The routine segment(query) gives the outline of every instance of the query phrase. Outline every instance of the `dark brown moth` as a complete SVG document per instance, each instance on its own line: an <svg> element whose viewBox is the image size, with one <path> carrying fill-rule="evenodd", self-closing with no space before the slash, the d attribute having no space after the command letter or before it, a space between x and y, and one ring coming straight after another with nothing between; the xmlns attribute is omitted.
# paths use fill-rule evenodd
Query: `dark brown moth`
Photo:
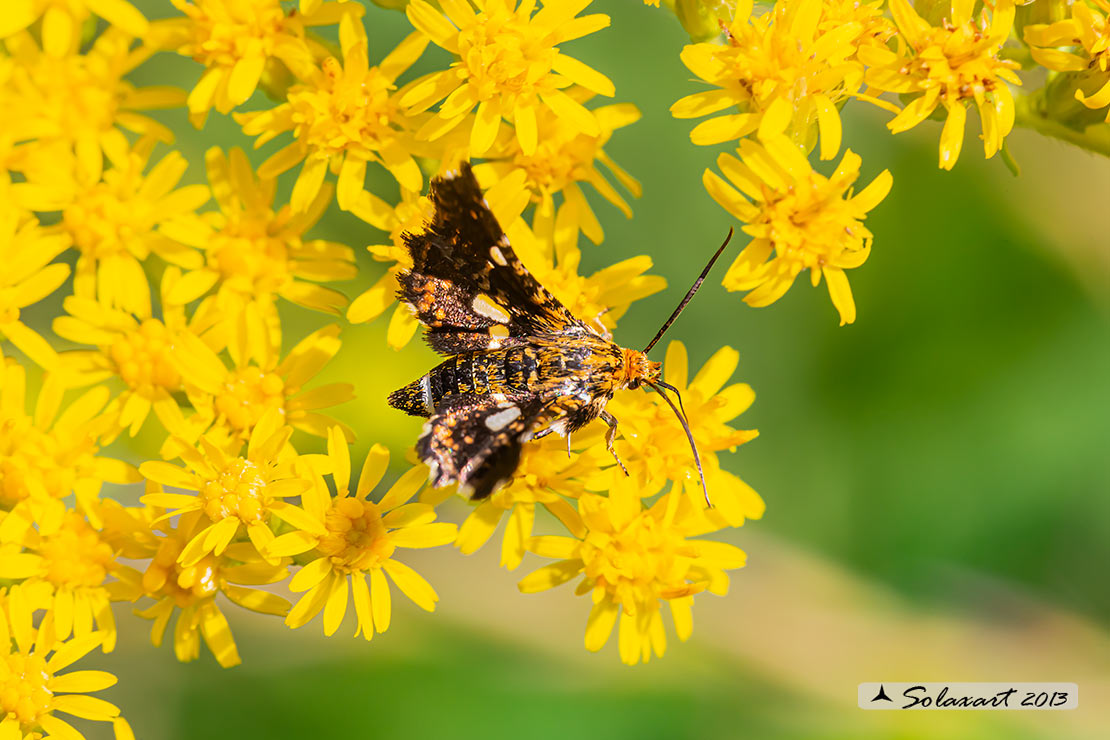
<svg viewBox="0 0 1110 740"><path fill-rule="evenodd" d="M555 432L568 436L598 417L608 424L607 447L624 469L612 448L619 422L604 409L617 390L647 385L666 400L684 427L705 490L700 460L685 416L663 391L679 392L661 380L661 363L650 361L647 354L687 304L727 244L727 238L673 314L643 351L621 348L602 331L578 319L530 274L517 257L485 200L468 164L463 163L458 172L432 179L430 194L435 214L423 233L402 235L414 265L399 274L399 296L425 326L428 345L449 358L417 380L389 395L390 405L412 415L429 418L416 447L419 457L431 467L431 482L438 487L454 482L473 499L483 499L509 481L519 462L523 443Z"/></svg>

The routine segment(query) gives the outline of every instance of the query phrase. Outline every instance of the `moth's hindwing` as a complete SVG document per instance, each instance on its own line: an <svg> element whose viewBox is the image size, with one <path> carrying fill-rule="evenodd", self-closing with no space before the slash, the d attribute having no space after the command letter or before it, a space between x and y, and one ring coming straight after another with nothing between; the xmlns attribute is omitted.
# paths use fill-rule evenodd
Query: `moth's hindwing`
<svg viewBox="0 0 1110 740"><path fill-rule="evenodd" d="M580 321L530 274L516 255L485 201L468 164L463 163L458 174L433 179L430 195L436 210L432 221L422 234L405 233L403 237L413 259L413 268L400 274L400 299L410 305L427 330L426 339L435 350L447 354L485 349L492 339L494 346L509 346L532 334L557 334L571 328L582 329Z"/></svg>
<svg viewBox="0 0 1110 740"><path fill-rule="evenodd" d="M487 397L458 396L445 403L430 419L416 447L420 458L431 467L431 482L437 487L458 481L460 492L469 492L473 500L483 499L507 482L519 463L522 443L532 429L547 422L544 404L538 397L515 397L496 402Z"/></svg>

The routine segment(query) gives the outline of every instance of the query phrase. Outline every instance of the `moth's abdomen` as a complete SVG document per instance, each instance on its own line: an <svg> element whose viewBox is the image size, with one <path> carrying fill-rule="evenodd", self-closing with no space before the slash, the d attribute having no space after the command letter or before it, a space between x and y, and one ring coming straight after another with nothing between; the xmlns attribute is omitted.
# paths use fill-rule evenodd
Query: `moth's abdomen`
<svg viewBox="0 0 1110 740"><path fill-rule="evenodd" d="M458 355L443 362L420 379L390 394L389 404L412 415L428 417L448 398L467 395L484 397L496 394L510 396L529 393L539 382L537 354L532 347L522 346L493 351Z"/></svg>
<svg viewBox="0 0 1110 740"><path fill-rule="evenodd" d="M429 417L435 409L430 397L429 374L389 394L388 403L393 407L411 415L423 417Z"/></svg>

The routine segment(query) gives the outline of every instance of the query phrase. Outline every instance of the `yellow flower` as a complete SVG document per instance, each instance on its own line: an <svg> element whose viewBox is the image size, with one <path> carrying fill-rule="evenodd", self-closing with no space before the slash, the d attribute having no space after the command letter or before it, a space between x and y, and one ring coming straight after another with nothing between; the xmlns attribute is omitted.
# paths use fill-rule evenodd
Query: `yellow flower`
<svg viewBox="0 0 1110 740"><path fill-rule="evenodd" d="M99 456L98 436L105 423L97 417L110 396L106 387L93 388L62 409L63 386L56 376L47 376L38 394L33 417L25 413L26 374L23 368L9 357L0 372L0 505L9 510L8 517L11 521L34 521L42 535L53 534L62 524L66 509L62 499L74 494L78 509L95 521L95 507L103 481L120 484L137 482L139 478L134 468L124 462Z"/></svg>
<svg viewBox="0 0 1110 740"><path fill-rule="evenodd" d="M195 565L208 555L220 556L243 530L260 552L274 538L272 517L321 535L324 528L302 509L282 499L301 495L312 484L295 470L297 455L287 453L286 446L293 428L282 425L281 415L276 409L264 415L251 433L245 458L237 442L223 450L204 436L195 448L182 440L175 448L186 468L159 461L147 461L138 470L148 481L196 493L149 492L140 499L146 505L172 509L165 517L196 511L203 513L209 523L191 537L180 551L177 561L186 567Z"/></svg>
<svg viewBox="0 0 1110 740"><path fill-rule="evenodd" d="M106 533L112 529L129 550L124 553L134 560L149 560L144 572L130 571L130 575L122 574L114 598L131 601L146 597L156 602L135 614L153 620L151 639L155 647L161 646L170 618L180 609L173 635L174 651L178 660L185 662L198 659L202 637L219 664L224 667L238 665L240 660L228 622L216 602L216 597L221 594L237 605L259 613L283 616L289 608L288 601L274 594L248 587L275 583L288 577L284 563L270 564L261 559L254 547L249 542L231 543L220 556L208 554L189 566L181 563L182 550L205 529L206 520L201 511L186 512L171 529L164 521L152 524L155 510L126 510L116 505L113 512L105 511Z"/></svg>
<svg viewBox="0 0 1110 740"><path fill-rule="evenodd" d="M399 107L395 80L415 62L428 44L425 36L413 32L377 66L369 67L367 41L362 23L347 14L339 24L344 64L330 57L307 80L288 89L287 101L272 110L236 115L246 134L258 137L259 146L285 131L293 131L296 140L269 158L259 169L260 178L273 178L304 161L289 201L294 213L305 211L316 198L328 167L338 174L337 201L340 208L353 211L362 196L367 164L374 161L387 169L404 189L419 191L423 183L422 174L411 153L412 123Z"/></svg>
<svg viewBox="0 0 1110 740"><path fill-rule="evenodd" d="M704 511L707 520L719 526L740 526L747 519L760 519L765 507L757 493L740 478L720 467L717 452L734 449L758 436L758 430L735 429L729 424L754 402L754 393L747 383L726 384L736 370L740 354L726 346L717 351L689 382L687 353L682 342L672 341L668 346L663 365L665 382L679 390L692 434L697 445L713 507ZM620 432L614 447L635 481L639 481L641 498L655 495L669 479L678 483L672 490L684 490L691 506L704 508L704 495L685 433L670 407L655 393L629 392L616 395L607 408L618 419ZM586 481L590 490L603 490L617 470L611 467ZM607 462L613 459L606 454L600 458Z"/></svg>
<svg viewBox="0 0 1110 740"><path fill-rule="evenodd" d="M35 140L43 144L57 142L74 149L84 171L89 173L100 172L103 153L127 151L129 145L120 127L141 136L149 135L167 143L172 142L173 136L169 129L137 111L181 106L185 99L184 92L175 88L160 86L137 88L122 79L149 56L149 52L131 49L133 38L118 28L109 28L101 34L85 55L79 52L80 35L76 33L65 50L41 50L28 32L19 32L3 42L10 56L0 66L0 128L15 141Z"/></svg>
<svg viewBox="0 0 1110 740"><path fill-rule="evenodd" d="M867 213L886 197L893 180L886 169L855 196L850 189L859 175L860 157L848 149L833 175L827 178L813 171L805 157L785 137L772 137L762 145L743 139L739 149L740 159L721 153L717 164L732 185L708 169L702 178L708 192L723 207L747 225L742 230L753 237L729 269L722 283L729 291L749 290L744 299L751 306L766 306L776 301L787 291L801 271L809 268L814 287L824 275L832 301L840 314L841 325L855 321L856 309L844 270L860 266L868 258L872 234L861 224Z"/></svg>
<svg viewBox="0 0 1110 740"><path fill-rule="evenodd" d="M50 262L67 247L68 240L55 229L43 229L35 218L8 203L0 204L0 261L5 267L0 282L0 333L33 361L45 369L53 369L58 360L56 352L42 336L21 320L21 310L38 302L54 292L68 277L70 270L69 265Z"/></svg>
<svg viewBox="0 0 1110 740"><path fill-rule="evenodd" d="M75 511L67 511L59 529L46 535L18 515L6 514L0 527L0 544L15 545L18 549L0 551L0 578L22 580L24 587L43 584L47 587L45 609L53 619L56 638L64 640L73 635L79 638L86 637L95 630L102 636L104 652L112 651L116 640L116 628L109 602L110 593L105 580L120 573L122 566L116 562L114 550L84 516Z"/></svg>
<svg viewBox="0 0 1110 740"><path fill-rule="evenodd" d="M64 641L56 639L48 619L35 630L29 608L13 594L8 597L10 617L0 620L0 715L0 738L41 738L44 733L52 737L63 737L83 740L84 736L68 722L56 716L57 712L95 721L113 722L119 730L119 709L109 702L86 694L113 686L117 680L113 674L98 670L62 671L102 644L103 635L98 632Z"/></svg>
<svg viewBox="0 0 1110 740"><path fill-rule="evenodd" d="M409 470L375 504L368 496L380 481L389 463L389 450L375 443L367 455L355 491L350 490L350 463L348 445L339 427L330 430L326 466L335 482L336 496L331 496L324 480L317 476L315 485L301 496L312 525L309 529L296 523L297 530L280 536L272 542L267 551L270 556L291 556L306 553L310 561L289 581L291 591L306 592L290 611L285 623L293 629L304 625L323 609L323 626L326 636L336 632L347 610L349 591L357 617L356 633L370 641L374 632L384 632L391 622L391 596L386 574L410 600L427 611L433 611L438 597L429 583L411 568L395 558L396 548L427 548L450 544L458 534L455 524L437 521L433 506L419 502L407 503L426 481L427 473L423 466Z"/></svg>
<svg viewBox="0 0 1110 740"><path fill-rule="evenodd" d="M493 145L504 118L512 121L522 150L531 156L538 145L538 108L545 105L572 128L595 137L601 132L596 116L562 90L574 83L601 95L613 96L613 82L585 64L562 53L556 45L590 34L609 25L609 16L602 14L575 17L588 3L575 0L552 0L534 15L535 0L524 0L518 7L515 0L475 0L476 10L461 0L440 0L445 16L424 0L412 0L405 9L411 23L439 46L460 57L450 68L424 77L404 94L400 103L417 113L426 110L438 101L443 100L437 115L417 133L425 139L436 139L460 124L477 104L477 113L470 135L470 157L484 156Z"/></svg>
<svg viewBox="0 0 1110 740"><path fill-rule="evenodd" d="M631 208L599 170L595 162L603 163L624 187L636 197L641 195L641 185L606 154L603 148L615 130L640 120L640 111L633 104L614 104L593 110L600 130L596 135L583 133L547 108L539 108L537 120L538 143L533 154L525 154L516 137L502 136L485 163L474 166L474 171L480 182L488 186L487 199L503 224L511 224L531 202L536 205L536 218L557 223L562 239L574 246L580 230L597 245L603 240L603 231L578 182L588 182L599 194L631 218ZM578 101L590 96L580 94L581 88L572 88L567 94ZM563 202L555 209L554 195L562 192Z"/></svg>
<svg viewBox="0 0 1110 740"><path fill-rule="evenodd" d="M323 437L337 422L314 410L343 403L353 398L353 385L346 383L334 383L307 390L303 388L340 350L339 327L333 324L315 331L299 343L279 362L278 349L268 341L266 330L255 311L244 315L255 319L255 325L237 327L229 349L235 366L229 370L217 353L203 341L191 333L182 334L173 349L173 357L193 406L210 426L209 435L244 441L266 413L276 409L286 423L297 429ZM353 441L353 432L344 426L345 434Z"/></svg>
<svg viewBox="0 0 1110 740"><path fill-rule="evenodd" d="M306 78L314 63L313 52L305 38L305 28L331 24L337 21L334 3L326 3L310 15L285 10L278 0L198 0L195 4L186 0L172 0L173 5L187 17L155 22L150 35L160 47L172 49L205 65L206 70L189 94L187 104L193 124L201 127L211 107L225 114L251 97L265 73L272 71L273 65L282 64L297 77ZM361 14L363 8L355 2L346 6L349 12Z"/></svg>
<svg viewBox="0 0 1110 740"><path fill-rule="evenodd" d="M1110 106L1110 3L1105 0L1090 0L1102 13L1085 2L1071 3L1071 17L1051 24L1039 24L1026 27L1024 34L1025 41L1030 45L1033 58L1044 67L1055 71L1088 73L1092 75L1090 93L1084 94L1084 90L1076 90L1075 97L1087 108L1096 110ZM1054 47L1077 47L1076 51L1082 50L1082 55ZM1105 119L1110 123L1110 108Z"/></svg>
<svg viewBox="0 0 1110 740"><path fill-rule="evenodd" d="M206 257L206 266L186 276L188 280L207 287L217 284L225 319L234 322L246 306L255 304L270 327L279 325L273 299L278 296L307 308L338 314L348 301L341 293L307 281L330 281L351 279L357 274L352 250L344 245L324 240L304 240L303 234L320 219L331 198L331 186L323 185L306 212L294 214L289 205L273 210L276 182L273 178L256 178L243 151L234 147L228 157L216 146L206 153L207 176L220 211L202 214L200 221L163 226L162 232L171 238L203 250Z"/></svg>
<svg viewBox="0 0 1110 740"><path fill-rule="evenodd" d="M141 316L151 315L149 292L142 264L151 252L171 263L187 269L198 269L204 262L199 252L166 236L160 227L180 222L195 223L195 210L210 200L209 187L202 185L177 186L189 164L176 150L166 155L144 176L156 140L148 136L126 150L109 152L113 167L104 172L85 173L69 152L57 152L57 156L45 157L27 174L29 182L13 185L13 192L33 211L62 211L62 228L80 254L76 265L74 293Z"/></svg>
<svg viewBox="0 0 1110 740"><path fill-rule="evenodd" d="M200 296L205 287L182 277L178 268L170 267L163 274L161 304L162 319L153 318L149 312L136 314L110 308L95 299L71 296L62 302L67 314L53 319L53 329L56 334L75 343L96 346L96 350L75 350L62 353L58 367L70 385L99 383L112 376L118 377L127 387L114 401L104 415L111 418L116 431L128 429L131 436L136 436L152 409L165 429L175 433L182 430L183 415L174 394L183 390L181 375L173 361L172 350L180 334L191 331L200 333L214 320L206 309L210 301L198 306L190 323L186 324L183 307Z"/></svg>
<svg viewBox="0 0 1110 740"><path fill-rule="evenodd" d="M578 515L568 528L572 536L542 536L529 539L528 549L542 557L559 559L524 578L518 586L523 593L539 592L582 576L575 593L591 595L593 606L586 625L585 647L595 652L605 645L619 617L619 651L622 662L631 665L663 654L667 643L660 608L663 601L668 602L678 638L684 641L691 635L693 595L704 590L720 595L727 593L728 577L724 571L744 566L745 552L727 543L690 538L715 529L706 525L699 509L691 507L686 497L671 493L660 498L652 507L644 509L633 480L619 477L606 497L588 493L578 501Z"/></svg>
<svg viewBox="0 0 1110 740"><path fill-rule="evenodd" d="M908 130L927 118L941 105L948 113L940 141L940 168L950 169L955 165L962 146L968 103L975 102L982 124L985 155L988 159L1002 147L1004 138L1012 130L1015 114L1013 96L1006 83L1022 84L1014 71L1020 65L1016 62L1001 58L1001 48L1009 36L1015 13L1013 0L997 0L989 15L985 7L978 18L973 17L974 0L953 0L951 15L938 27L931 26L917 14L907 0L891 0L889 7L905 43L899 45L899 53L872 45L860 50L860 58L869 66L865 80L874 87L910 98L910 102L887 126L894 134Z"/></svg>
<svg viewBox="0 0 1110 740"><path fill-rule="evenodd" d="M80 36L81 26L91 14L99 16L109 23L136 37L142 37L148 30L148 22L139 10L126 0L68 0L62 3L55 0L6 0L4 13L0 15L0 38L4 38L29 27L37 20L42 19L41 31L44 41L44 47L64 53L73 38Z"/></svg>
<svg viewBox="0 0 1110 740"><path fill-rule="evenodd" d="M526 549L526 543L532 533L537 503L569 527L569 523L578 520L574 508L566 499L576 499L586 492L584 480L594 474L606 459L612 460L603 444L598 445L599 435L584 431L574 436L573 442L580 450L567 455L566 440L554 434L524 446L520 462L510 482L477 505L461 526L455 544L463 554L469 555L481 548L491 537L502 520L508 515L502 546L500 565L510 570L519 566Z"/></svg>
<svg viewBox="0 0 1110 740"><path fill-rule="evenodd" d="M863 65L854 58L865 26L853 18L831 28L820 28L824 10L822 0L777 1L771 10L752 18L752 0L739 2L733 22L728 26L726 44L706 43L685 46L681 55L683 63L701 79L717 88L682 98L670 108L676 118L693 118L713 114L736 107L739 111L713 118L695 126L690 137L695 144L708 145L739 139L768 125L764 118L774 107L783 108L776 120L776 133L783 132L808 150L812 148L815 122L820 134L820 158L833 158L841 146L841 125L838 106L858 92L863 80Z"/></svg>
<svg viewBox="0 0 1110 740"><path fill-rule="evenodd" d="M889 41L897 35L897 27L884 13L885 0L872 0L866 3L859 0L823 0L821 18L818 27L818 36L832 31L848 23L858 24L861 31L855 42L857 46L869 45L885 47Z"/></svg>

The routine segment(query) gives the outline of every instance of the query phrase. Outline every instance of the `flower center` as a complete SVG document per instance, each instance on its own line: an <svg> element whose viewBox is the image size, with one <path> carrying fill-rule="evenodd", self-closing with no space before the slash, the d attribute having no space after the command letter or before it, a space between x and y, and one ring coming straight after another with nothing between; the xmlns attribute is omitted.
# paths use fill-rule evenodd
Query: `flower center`
<svg viewBox="0 0 1110 740"><path fill-rule="evenodd" d="M530 98L541 92L548 92L554 88L550 72L558 50L545 40L546 31L513 14L506 17L495 10L493 16L486 12L479 14L474 24L460 32L458 39L461 61L455 64L459 76L468 80L477 99L483 101L499 96L519 96ZM511 107L511 100L505 100L505 107Z"/></svg>
<svg viewBox="0 0 1110 740"><path fill-rule="evenodd" d="M832 182L824 183L810 181L794 187L784 196L778 196L768 191L759 219L749 229L770 240L778 257L787 261L796 274L806 268L819 269L847 251L863 248L865 235L870 234L854 216L849 203L842 198Z"/></svg>
<svg viewBox="0 0 1110 740"><path fill-rule="evenodd" d="M751 104L759 111L777 97L784 96L796 103L813 94L824 93L835 101L841 97L845 87L845 75L848 70L839 66L853 50L849 45L817 55L811 46L792 35L784 19L776 16L773 23L768 16L756 19L737 36L729 35L729 46L720 52L725 67L731 70L736 84L751 97Z"/></svg>
<svg viewBox="0 0 1110 740"><path fill-rule="evenodd" d="M6 716L14 715L24 727L36 724L39 717L49 713L51 700L53 695L47 685L52 676L44 659L40 656L12 653L0 659L0 710Z"/></svg>
<svg viewBox="0 0 1110 740"><path fill-rule="evenodd" d="M120 176L121 171L115 170L105 175L105 181L82 191L77 200L63 212L63 222L75 245L83 255L101 259L112 255L130 252L141 259L146 257L147 251L140 238L153 230L154 221L148 208L143 207L143 202L130 197L137 190L142 180L125 172Z"/></svg>
<svg viewBox="0 0 1110 740"><path fill-rule="evenodd" d="M17 66L8 87L16 92L16 97L9 105L24 106L54 129L48 134L74 140L89 135L95 135L112 128L120 102L131 86L121 81L116 59L106 59L94 54L57 57L42 52L31 68Z"/></svg>
<svg viewBox="0 0 1110 740"><path fill-rule="evenodd" d="M645 512L635 518L618 532L589 531L581 549L585 574L604 587L631 613L635 613L636 607L654 601L660 589L684 584L689 562L696 554L681 536Z"/></svg>
<svg viewBox="0 0 1110 740"><path fill-rule="evenodd" d="M326 516L325 523L328 533L321 539L317 548L322 555L330 558L333 568L342 573L365 571L378 567L392 556L395 547L391 542L377 506L372 502L346 496L336 498Z"/></svg>
<svg viewBox="0 0 1110 740"><path fill-rule="evenodd" d="M116 366L117 374L134 390L150 390L156 386L174 390L178 389L181 383L180 375L171 359L172 339L168 330L160 320L151 318L143 321L138 330L119 335L108 352Z"/></svg>
<svg viewBox="0 0 1110 740"><path fill-rule="evenodd" d="M395 87L376 67L365 70L344 70L336 59L328 58L322 63L326 83L320 88L296 87L291 90L288 97L296 137L305 141L315 150L335 154L349 149L376 150L382 146L384 140L391 139L398 131L393 127L400 110L390 96Z"/></svg>
<svg viewBox="0 0 1110 740"><path fill-rule="evenodd" d="M996 57L997 47L973 20L956 27L946 20L943 27L933 29L916 47L917 54L898 72L917 80L918 87L923 91L940 86L942 96L949 99L962 100L993 91L998 84L995 71L1000 68L1015 67L1016 64L1000 60ZM936 49L938 54L926 53Z"/></svg>
<svg viewBox="0 0 1110 740"><path fill-rule="evenodd" d="M47 570L45 579L59 587L96 587L102 585L114 558L113 550L87 522L70 512L63 527L44 541L38 551L44 559Z"/></svg>
<svg viewBox="0 0 1110 740"><path fill-rule="evenodd" d="M164 595L173 598L177 607L183 608L212 597L218 592L217 574L218 570L216 557L210 553L190 567L183 567L177 562L182 548L182 543L175 539L168 539L163 541L158 551L143 575L143 586L148 595L156 597Z"/></svg>
<svg viewBox="0 0 1110 740"><path fill-rule="evenodd" d="M266 412L272 408L283 408L285 400L283 379L275 372L264 372L253 365L230 372L225 382L222 393L215 400L217 411L222 414L233 428L242 431L252 429Z"/></svg>
<svg viewBox="0 0 1110 740"><path fill-rule="evenodd" d="M514 158L516 166L525 170L529 185L535 190L545 195L563 190L567 185L577 180L587 179L588 175L583 169L583 165L588 165L594 161L598 148L598 137L580 134L567 140L562 137L541 138L533 155L529 156L520 151Z"/></svg>
<svg viewBox="0 0 1110 740"><path fill-rule="evenodd" d="M206 481L199 493L203 501L203 510L212 522L235 516L245 523L262 522L271 499L268 491L269 477L266 470L253 462L240 457L231 462L224 471L220 472L214 480Z"/></svg>
<svg viewBox="0 0 1110 740"><path fill-rule="evenodd" d="M0 426L0 500L7 504L13 504L38 492L44 492L52 498L61 499L72 493L74 484L82 470L87 470L92 464L92 457L98 449L88 435L74 435L65 448L54 434L41 431L32 425L29 416L21 419L7 419Z"/></svg>
<svg viewBox="0 0 1110 740"><path fill-rule="evenodd" d="M287 245L284 239L271 233L271 228L280 221L268 209L261 212L243 212L213 236L209 253L209 264L220 272L224 283L243 293L277 292L291 279Z"/></svg>
<svg viewBox="0 0 1110 740"><path fill-rule="evenodd" d="M271 56L276 38L285 32L286 15L278 0L196 0L196 4L188 4L183 0L172 0L174 6L191 18L192 40L179 51L208 66L232 67L241 58L262 55Z"/></svg>

